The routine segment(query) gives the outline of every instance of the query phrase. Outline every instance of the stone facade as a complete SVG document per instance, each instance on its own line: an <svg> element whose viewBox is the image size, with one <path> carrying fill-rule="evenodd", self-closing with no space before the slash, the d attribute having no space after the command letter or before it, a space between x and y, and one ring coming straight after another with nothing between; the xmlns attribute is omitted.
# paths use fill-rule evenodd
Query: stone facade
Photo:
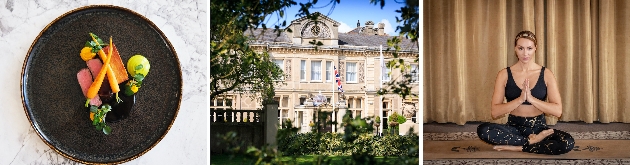
<svg viewBox="0 0 630 165"><path fill-rule="evenodd" d="M306 132L310 130L309 125L312 121L315 107L304 106L304 102L312 95L323 95L337 107L340 100L335 79L333 64L339 72L347 104L342 106L347 106L354 116L368 117L379 116L381 106L385 112L384 118L395 111L403 115L403 106L418 109L418 97L403 100L399 95L385 95L382 102L376 92L382 86L386 86L386 81L381 82L383 74L381 67L379 46L383 46L383 55L386 62L393 59L392 51L387 51L387 40L392 37L381 35L372 35L380 33L378 28L365 28L373 30L370 35L349 33L337 33L339 23L325 16L321 15L317 22L303 18L293 20L290 26L292 33L283 32L280 38L256 40L249 45L257 51L268 51L274 61L286 74L283 81L284 85L276 86L276 99L279 103L279 120L290 119L294 125ZM401 45L403 49L398 55L417 72L400 73L400 69L394 69L389 79L402 78L402 74L415 74L418 81L417 74L418 63L413 63L418 53L418 44L403 38ZM235 109L261 109L260 103L250 99L250 97L231 92L226 98L220 98L211 103L215 106L230 106ZM307 43L311 40L321 41L324 45L317 48ZM336 120L340 121L345 112L335 111ZM414 82L412 91L417 95L419 90L418 83ZM231 101L224 101L220 99L228 99ZM261 32L254 32L255 35ZM379 24L379 28L384 27ZM224 102L229 104L220 104Z"/></svg>

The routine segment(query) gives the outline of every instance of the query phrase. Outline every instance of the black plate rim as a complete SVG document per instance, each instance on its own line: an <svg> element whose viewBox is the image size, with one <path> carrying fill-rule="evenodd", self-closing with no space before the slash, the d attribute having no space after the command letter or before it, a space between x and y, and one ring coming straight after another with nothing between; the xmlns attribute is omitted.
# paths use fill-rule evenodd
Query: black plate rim
<svg viewBox="0 0 630 165"><path fill-rule="evenodd" d="M145 150L121 161L109 162L105 162L107 164L119 164L131 161L145 154L158 144L168 133L176 120L178 113L181 107L183 84L183 79L180 61L176 52L172 44L165 34L151 21L144 16L134 11L121 6L109 5L88 5L71 10L58 17L47 25L38 35L30 46L23 63L22 71L20 81L21 98L25 114L28 119L31 126L35 131L40 139L48 146L56 152L64 157L77 162L85 164L102 164L103 162L92 162L79 159L58 150L56 146L52 145L42 134L38 126L32 119L28 109L27 100L25 96L26 91L25 88L25 74L28 73L27 66L33 48L45 32L54 24L60 20L73 13L94 8L107 8L124 11L134 15L142 19L148 23L148 25L155 29L164 40L166 44L172 52L175 58L178 69L180 85L182 84L178 91L179 99L177 102L177 109L176 109L172 120L164 133L161 137Z"/></svg>

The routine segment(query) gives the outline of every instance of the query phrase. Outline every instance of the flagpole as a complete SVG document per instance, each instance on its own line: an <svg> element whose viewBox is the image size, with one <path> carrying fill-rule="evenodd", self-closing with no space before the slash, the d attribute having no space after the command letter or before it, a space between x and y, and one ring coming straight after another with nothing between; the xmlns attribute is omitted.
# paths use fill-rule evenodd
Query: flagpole
<svg viewBox="0 0 630 165"><path fill-rule="evenodd" d="M334 105L333 106L333 112L335 109L335 87L337 84L337 76L336 78L337 74L337 68L336 70L334 62L336 61L333 61L331 67L333 73L330 74L330 78L334 80L332 80L333 86L333 92L332 90L333 94L331 98L330 96L330 104Z"/></svg>
<svg viewBox="0 0 630 165"><path fill-rule="evenodd" d="M337 83L336 80L336 69L334 65L334 61L332 62L331 63L331 67L333 67L331 71L332 72L330 77L331 77L333 85L332 88L332 92L331 103L333 108L332 109L333 113L335 110L335 100L334 102L335 94L335 88ZM333 129L335 129L334 132L336 132L336 126L334 126ZM334 114L333 116L330 117L334 117Z"/></svg>
<svg viewBox="0 0 630 165"><path fill-rule="evenodd" d="M385 73L383 72L384 68L384 61L382 51L382 45L380 45L380 53L381 71L380 83L380 87L382 90L383 77ZM383 97L384 96L380 95L380 101L381 103L379 107L380 110L379 115L381 119L381 121L384 121L383 114ZM380 123L379 124L379 131L382 135L383 129L383 123ZM388 124L386 123L384 123L384 124Z"/></svg>

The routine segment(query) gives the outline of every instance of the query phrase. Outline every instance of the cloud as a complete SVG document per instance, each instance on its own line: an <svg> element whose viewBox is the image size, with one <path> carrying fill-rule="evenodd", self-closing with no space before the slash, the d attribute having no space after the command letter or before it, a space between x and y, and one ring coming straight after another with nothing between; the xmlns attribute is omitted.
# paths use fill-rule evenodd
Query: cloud
<svg viewBox="0 0 630 165"><path fill-rule="evenodd" d="M341 33L346 33L354 29L352 28L343 22L340 22L340 26L338 28L338 32Z"/></svg>
<svg viewBox="0 0 630 165"><path fill-rule="evenodd" d="M395 31L395 27L392 27L391 23L386 19L382 19L380 23L384 23L385 24L384 31L386 33L390 36L397 36L398 34L397 32L393 32ZM378 25L378 23L376 23L376 28Z"/></svg>

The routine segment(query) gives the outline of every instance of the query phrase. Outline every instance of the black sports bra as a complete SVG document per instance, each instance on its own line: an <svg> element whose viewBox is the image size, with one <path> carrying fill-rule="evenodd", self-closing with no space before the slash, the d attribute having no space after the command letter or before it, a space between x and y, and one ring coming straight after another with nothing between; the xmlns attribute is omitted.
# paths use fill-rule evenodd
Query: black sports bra
<svg viewBox="0 0 630 165"><path fill-rule="evenodd" d="M505 88L505 97L507 100L509 102L517 98L521 95L522 90L517 86L516 82L515 82L511 72L510 67L507 67L508 79ZM546 100L547 94L547 86L545 85L544 78L544 73L545 67L542 67L538 80L535 85L530 91L532 96L540 100ZM526 105L530 105L532 104L526 101L522 103Z"/></svg>

